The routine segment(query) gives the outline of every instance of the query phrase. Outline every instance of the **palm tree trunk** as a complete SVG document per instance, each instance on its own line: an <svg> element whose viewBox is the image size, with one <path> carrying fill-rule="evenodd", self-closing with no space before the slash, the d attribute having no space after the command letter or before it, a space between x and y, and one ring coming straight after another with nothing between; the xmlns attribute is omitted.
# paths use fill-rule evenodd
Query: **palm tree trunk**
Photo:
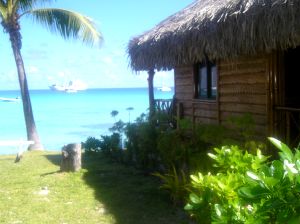
<svg viewBox="0 0 300 224"><path fill-rule="evenodd" d="M9 32L9 34L12 48L14 55L18 73L19 82L21 93L23 106L23 110L24 114L27 133L27 139L30 140L34 141L34 144L29 146L28 150L43 150L43 147L40 141L39 135L38 135L34 119L32 107L29 93L27 80L23 61L21 53L21 35L19 31L20 30Z"/></svg>

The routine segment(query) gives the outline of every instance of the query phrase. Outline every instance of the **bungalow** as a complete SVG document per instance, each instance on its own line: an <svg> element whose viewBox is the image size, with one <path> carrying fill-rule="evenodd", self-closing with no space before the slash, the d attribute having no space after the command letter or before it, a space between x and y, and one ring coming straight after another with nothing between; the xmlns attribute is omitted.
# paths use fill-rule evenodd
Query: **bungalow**
<svg viewBox="0 0 300 224"><path fill-rule="evenodd" d="M187 7L164 20L152 29L132 39L128 45L128 52L132 69L136 71L148 71L150 88L155 71L174 69L175 89L175 96L177 104L181 106L183 117L190 118L195 122L223 124L230 115L237 116L250 113L255 121L258 133L263 136L275 136L294 144L300 140L300 95L298 91L300 87L300 0L196 0Z"/></svg>

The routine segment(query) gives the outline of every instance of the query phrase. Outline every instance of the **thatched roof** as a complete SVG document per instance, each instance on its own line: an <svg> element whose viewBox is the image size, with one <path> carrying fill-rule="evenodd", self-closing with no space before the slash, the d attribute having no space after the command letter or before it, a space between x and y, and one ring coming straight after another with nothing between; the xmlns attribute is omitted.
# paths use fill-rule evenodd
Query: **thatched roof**
<svg viewBox="0 0 300 224"><path fill-rule="evenodd" d="M199 0L194 2L182 10L166 19L150 30L141 35L134 38L129 42L128 48L128 52L132 69L138 71L153 69L162 70L169 70L180 64L185 64L199 62L206 56L212 59L227 58L231 58L243 54L254 54L260 52L269 52L275 49L286 49L300 45L300 0Z"/></svg>

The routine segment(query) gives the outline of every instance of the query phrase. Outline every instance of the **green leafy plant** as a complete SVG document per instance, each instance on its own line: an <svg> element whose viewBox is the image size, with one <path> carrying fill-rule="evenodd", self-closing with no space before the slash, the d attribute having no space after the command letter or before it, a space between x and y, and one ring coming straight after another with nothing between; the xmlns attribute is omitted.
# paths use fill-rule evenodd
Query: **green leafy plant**
<svg viewBox="0 0 300 224"><path fill-rule="evenodd" d="M157 172L153 174L154 176L158 177L162 180L162 184L160 188L168 191L172 200L175 205L183 203L186 199L188 194L189 184L185 174L183 170L180 170L180 172L177 172L175 166L172 166L172 169L168 172L164 174L159 173Z"/></svg>
<svg viewBox="0 0 300 224"><path fill-rule="evenodd" d="M273 160L270 164L266 164L255 172L251 171L247 171L247 181L245 185L238 190L241 199L242 198L254 208L254 212L253 216L262 223L268 222L269 223L299 223L300 219L300 174L300 153L299 148L293 152L287 145L274 138L268 138L271 142L279 151L280 160Z"/></svg>
<svg viewBox="0 0 300 224"><path fill-rule="evenodd" d="M255 133L255 123L251 114L247 113L241 116L230 116L227 121L229 128L233 131L232 135L233 134L241 140L244 141L248 141L254 137Z"/></svg>
<svg viewBox="0 0 300 224"><path fill-rule="evenodd" d="M292 150L284 143L274 138L268 138L271 142L279 151L279 160L268 161L266 156L262 155L259 149L255 155L254 155L235 146L228 147L224 146L220 149L216 149L214 154L210 153L209 155L214 161L214 165L218 170L215 175L210 173L206 175L200 173L191 176L191 193L185 209L201 223L271 223L271 224L288 223L300 223L300 153L299 148Z"/></svg>
<svg viewBox="0 0 300 224"><path fill-rule="evenodd" d="M261 166L263 163L267 161L268 157L262 155L261 150L257 148L256 151L256 155L254 155L245 150L239 148L239 146L231 145L233 146L223 146L219 149L220 148L214 148L215 154L212 153L208 153L208 156L214 160L214 162L215 162L213 166L218 168L219 172L228 173L228 172L239 173L244 174L246 171L251 170L258 170Z"/></svg>
<svg viewBox="0 0 300 224"><path fill-rule="evenodd" d="M154 123L143 120L140 120L140 122L132 123L127 125L125 132L127 139L126 145L128 158L130 162L138 168L142 169L147 172L152 172L156 170L159 165L159 157L157 149L157 140L159 132L156 128Z"/></svg>
<svg viewBox="0 0 300 224"><path fill-rule="evenodd" d="M195 126L195 134L197 137L198 141L201 141L200 145L201 144L205 143L204 147L208 147L212 146L217 147L224 143L224 139L226 139L227 130L226 129L224 126L211 124L200 124Z"/></svg>
<svg viewBox="0 0 300 224"><path fill-rule="evenodd" d="M115 122L113 126L110 128L109 127L109 131L114 132L112 133L117 133L122 134L124 131L124 129L126 125L122 120L118 120L120 121Z"/></svg>
<svg viewBox="0 0 300 224"><path fill-rule="evenodd" d="M85 148L85 152L99 152L101 148L101 141L98 139L94 137L88 137L86 141L82 143L84 150Z"/></svg>
<svg viewBox="0 0 300 224"><path fill-rule="evenodd" d="M120 135L117 133L113 133L112 135L108 136L109 135L105 136L103 135L101 136L100 147L103 153L117 160L121 160L122 155L120 145Z"/></svg>
<svg viewBox="0 0 300 224"><path fill-rule="evenodd" d="M160 159L161 164L165 170L171 170L173 166L174 166L179 169L187 169L188 163L188 157L192 147L193 147L192 142L190 137L185 136L185 132L183 130L179 129L174 129L176 130L170 130L163 132L160 133L158 137L157 147Z"/></svg>
<svg viewBox="0 0 300 224"><path fill-rule="evenodd" d="M110 114L114 119L116 123L116 116L120 113L116 110L112 110Z"/></svg>
<svg viewBox="0 0 300 224"><path fill-rule="evenodd" d="M245 185L246 179L245 172L249 170L256 171L267 161L267 157L263 156L258 148L255 156L242 149L237 146L222 146L224 147L214 149L215 153L208 153L208 156L213 160L213 164L217 170L215 174L209 173L206 176L199 172L195 175L191 175L191 189L192 193L190 195L189 200L185 208L200 223L244 223L250 213L250 211L240 199L238 193L238 189Z"/></svg>

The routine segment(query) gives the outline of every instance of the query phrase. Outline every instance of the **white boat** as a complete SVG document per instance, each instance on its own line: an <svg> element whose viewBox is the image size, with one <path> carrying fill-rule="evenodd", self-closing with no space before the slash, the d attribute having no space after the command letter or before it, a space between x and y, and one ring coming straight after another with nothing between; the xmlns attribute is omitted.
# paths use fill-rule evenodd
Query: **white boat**
<svg viewBox="0 0 300 224"><path fill-rule="evenodd" d="M79 81L70 81L68 85L60 85L54 84L48 87L52 90L70 93L74 93L78 91L82 91L87 89L87 85Z"/></svg>
<svg viewBox="0 0 300 224"><path fill-rule="evenodd" d="M56 91L65 91L66 89L66 87L61 85L54 84L48 87L51 88L49 89Z"/></svg>
<svg viewBox="0 0 300 224"><path fill-rule="evenodd" d="M170 92L172 89L170 87L166 86L161 86L163 87L158 87L157 89L164 92Z"/></svg>
<svg viewBox="0 0 300 224"><path fill-rule="evenodd" d="M13 98L0 97L0 101L5 102L20 102L20 98L19 97Z"/></svg>
<svg viewBox="0 0 300 224"><path fill-rule="evenodd" d="M75 93L79 90L69 88L64 91L67 93Z"/></svg>

